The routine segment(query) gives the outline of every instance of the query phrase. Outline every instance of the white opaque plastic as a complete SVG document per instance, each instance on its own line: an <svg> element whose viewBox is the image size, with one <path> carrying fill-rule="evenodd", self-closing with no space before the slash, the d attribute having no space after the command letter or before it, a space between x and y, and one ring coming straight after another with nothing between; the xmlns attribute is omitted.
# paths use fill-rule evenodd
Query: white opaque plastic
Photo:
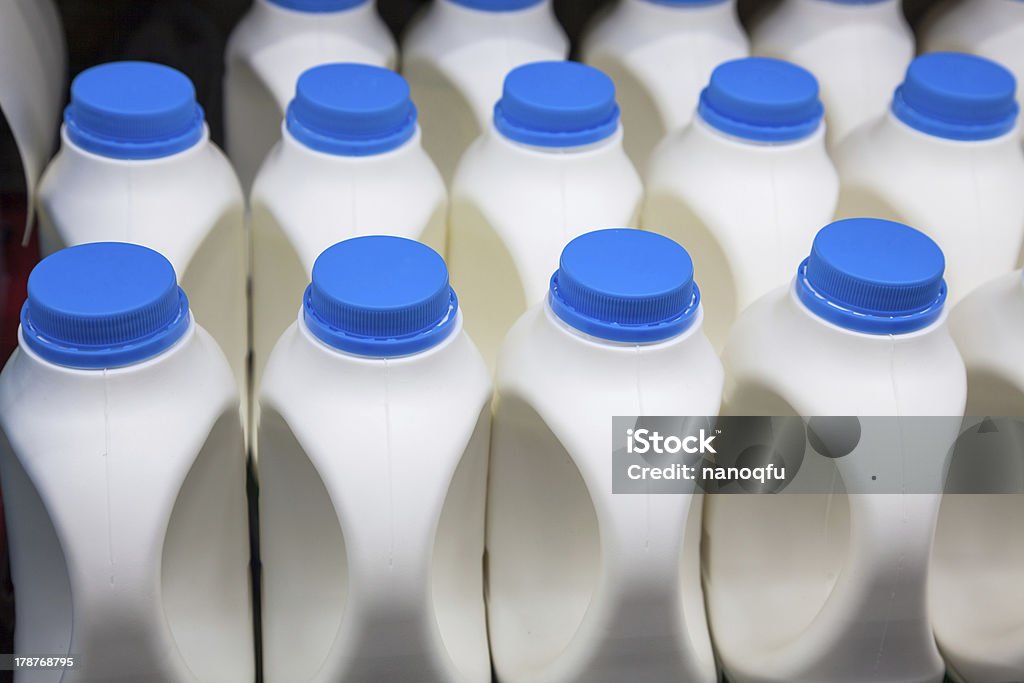
<svg viewBox="0 0 1024 683"><path fill-rule="evenodd" d="M428 351L397 358L370 358L346 354L322 344L300 320L283 334L267 365L259 400L260 499L264 673L267 681L361 681L490 683L490 670L483 598L484 509L490 427L491 381L477 351L461 329Z"/></svg>
<svg viewBox="0 0 1024 683"><path fill-rule="evenodd" d="M545 303L531 307L510 332L499 362L488 496L488 618L494 664L499 682L620 683L624 681L718 681L706 621L699 569L702 494L613 495L610 467L613 415L714 416L718 412L723 381L721 365L701 329L700 314L689 329L672 339L650 344L613 343L584 335L558 320Z"/></svg>
<svg viewBox="0 0 1024 683"><path fill-rule="evenodd" d="M871 216L891 219L917 227L935 240L946 255L946 279L949 286L950 303L955 303L981 284L1016 267L1024 240L1024 157L1016 129L992 140L958 141L927 135L904 124L891 113L851 135L833 155L842 182L837 217Z"/></svg>
<svg viewBox="0 0 1024 683"><path fill-rule="evenodd" d="M735 683L848 683L869 680L885 683L940 683L945 668L932 634L927 597L928 570L941 493L845 494L844 482L862 481L868 476L854 453L834 460L837 482L832 492L764 496L725 495L709 497L705 511L704 575L711 629L726 676ZM726 380L723 412L731 415L806 416L962 416L966 395L965 368L947 328L945 316L917 332L895 335L854 333L821 320L802 305L790 284L755 302L738 320L723 352ZM916 469L914 476L940 483L949 458L945 448L932 460L933 471ZM950 434L930 434L948 446L954 442L959 420L950 420Z"/></svg>
<svg viewBox="0 0 1024 683"><path fill-rule="evenodd" d="M110 370L76 370L53 365L23 346L11 357L0 377L0 466L9 537L12 580L16 591L15 652L76 657L74 669L18 671L16 683L75 683L122 680L162 683L249 683L255 677L243 434L237 407L239 398L227 363L209 334L194 324L184 337L164 353L138 364Z"/></svg>
<svg viewBox="0 0 1024 683"><path fill-rule="evenodd" d="M1024 680L1024 586L1019 578L1024 572L1024 540L1019 527L1024 515L1024 494L946 495L943 499L933 558L930 592L934 632L955 680L985 683ZM950 315L950 327L968 368L968 414L974 416L1001 416L1024 417L1024 308L1024 279L1019 271L1001 276L965 298ZM1024 461L1006 456L1020 453L1019 436L992 434L983 438L1016 440L1012 448L999 451L1000 459L983 463L992 479L1019 486L1024 479ZM963 455L981 459L985 453L974 451Z"/></svg>
<svg viewBox="0 0 1024 683"><path fill-rule="evenodd" d="M815 234L833 218L839 191L838 176L824 148L824 126L807 138L787 143L765 143L728 136L698 118L686 129L669 137L655 150L646 179L646 198L641 222L644 228L667 235L684 246L694 259L695 275L705 307L705 331L715 347L720 349L736 316L762 295L791 280L794 266L808 253Z"/></svg>
<svg viewBox="0 0 1024 683"><path fill-rule="evenodd" d="M409 82L413 100L417 105L424 137L424 146L437 165L446 181L450 183L457 163L462 154L478 136L489 128L494 105L501 95L504 77L515 67L535 61L563 60L568 56L569 42L555 18L550 0L544 0L522 10L496 12L473 9L450 0L435 0L412 23L403 41L402 72Z"/></svg>
<svg viewBox="0 0 1024 683"><path fill-rule="evenodd" d="M1014 74L1019 84L1024 83L1024 4L1013 0L961 0L957 2L948 2L938 5L936 10L929 14L920 30L922 48L924 52L945 51L966 52L986 57L1002 64Z"/></svg>
<svg viewBox="0 0 1024 683"><path fill-rule="evenodd" d="M247 302L246 284L247 256L243 196L234 172L221 151L209 141L208 131L194 147L170 156L148 160L124 160L95 155L78 146L62 131L62 148L47 169L40 184L38 201L40 250L44 256L65 247L91 242L120 241L141 244L162 253L173 265L197 321L214 337L227 357L237 382L240 396L247 396L246 362L248 357Z"/></svg>
<svg viewBox="0 0 1024 683"><path fill-rule="evenodd" d="M297 78L308 69L325 63L354 62L396 68L397 49L393 38L377 12L374 1L368 0L350 9L334 12L301 12L281 7L267 0L256 0L232 33L227 46L224 89L225 131L226 149L247 194L265 157L280 137L281 121L294 94Z"/></svg>
<svg viewBox="0 0 1024 683"><path fill-rule="evenodd" d="M499 347L508 329L527 308L545 298L552 273L557 269L560 252L572 238L599 228L637 226L643 191L640 179L623 149L621 130L601 142L573 148L538 148L509 140L492 127L467 152L459 166L451 191L448 258L452 281L466 315L467 330L493 370Z"/></svg>
<svg viewBox="0 0 1024 683"><path fill-rule="evenodd" d="M443 255L445 244L447 197L441 176L421 146L419 132L397 149L369 156L344 156L321 153L304 146L284 129L281 140L268 157L254 185L251 199L253 344L254 388L277 339L295 319L295 308L308 284L315 258L330 245L351 237L370 234L394 235L422 241ZM400 198L396 198L396 188L401 188Z"/></svg>
<svg viewBox="0 0 1024 683"><path fill-rule="evenodd" d="M585 37L582 47L582 60L600 69L615 80L625 134L625 149L639 170L644 173L652 149L666 134L680 129L690 122L696 109L699 93L706 85L713 69L723 62L749 55L749 43L737 17L735 0L724 0L708 3L663 3L652 0L619 0L613 9L601 18Z"/></svg>
<svg viewBox="0 0 1024 683"><path fill-rule="evenodd" d="M785 0L753 28L751 35L753 54L787 59L811 71L819 81L828 124L828 144L832 148L857 127L877 118L885 111L915 52L914 36L903 15L901 0L881 0L865 2L844 2L840 0Z"/></svg>

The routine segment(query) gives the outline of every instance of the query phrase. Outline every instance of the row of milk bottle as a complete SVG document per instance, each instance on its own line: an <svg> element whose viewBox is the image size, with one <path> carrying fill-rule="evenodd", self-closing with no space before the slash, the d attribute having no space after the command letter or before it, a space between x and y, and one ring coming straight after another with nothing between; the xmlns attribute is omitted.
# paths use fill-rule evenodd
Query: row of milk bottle
<svg viewBox="0 0 1024 683"><path fill-rule="evenodd" d="M394 681L488 683L494 671L499 682L716 681L719 667L735 682L940 682L947 666L957 680L995 683L1024 677L1022 495L846 494L864 474L855 458L838 458L832 493L784 495L614 494L609 456L613 415L788 415L962 416L966 406L1024 409L1024 277L1017 271L970 295L948 316L943 253L929 237L904 225L879 219L847 219L821 228L787 283L773 289L743 312L719 359L703 330L704 303L689 253L664 235L633 229L604 229L577 236L562 251L545 297L519 317L501 349L495 386L469 335L443 258L420 242L393 236L362 236L331 245L316 258L308 287L292 301L297 314L270 354L254 414L260 456L258 513L263 674L267 681ZM243 431L229 362L195 317L169 260L144 246L95 241L45 257L30 277L17 350L0 376L0 475L8 516L17 611L16 652L75 656L74 669L20 672L15 681L252 681L255 667ZM940 480L951 456L936 450L916 465Z"/></svg>
<svg viewBox="0 0 1024 683"><path fill-rule="evenodd" d="M591 228L636 224L665 233L693 252L709 306L707 333L719 350L738 313L787 277L783 264L806 251L816 229L835 217L878 216L920 226L949 254L948 276L954 301L1018 263L1024 241L1024 156L1019 143L1014 76L993 61L961 53L928 53L911 62L884 115L852 132L829 156L825 142L824 109L815 77L792 62L752 56L719 64L699 95L692 124L663 138L653 152L643 181L623 149L624 129L612 79L594 67L567 61L531 62L507 73L487 129L461 156L449 189L422 146L418 112L405 79L385 68L349 63L316 66L300 75L275 142L253 184L248 239L243 194L227 160L212 144L191 84L181 73L152 63L122 62L91 68L75 79L62 133L62 149L46 171L39 192L41 243L45 254L65 245L112 239L142 243L168 256L197 302L197 314L228 355L244 398L249 367L256 387L271 348L291 319L290 300L305 284L317 254L339 239L369 232L416 238L446 255L462 297L469 330L491 368L502 340L515 318L544 295L549 271L569 239Z"/></svg>
<svg viewBox="0 0 1024 683"><path fill-rule="evenodd" d="M582 37L581 58L611 75L620 91L626 128L626 149L635 165L643 169L657 141L691 121L699 93L715 65L751 54L787 59L810 70L820 79L828 114L828 139L832 147L861 124L881 116L915 51L915 40L898 0L788 0L755 18L749 40L738 21L734 0L689 1L621 0L597 17ZM421 109L426 148L448 182L463 151L486 129L505 73L524 62L565 59L570 46L547 0L439 0L418 15L404 37L401 65ZM323 63L358 62L394 68L399 63L395 42L368 0L257 0L232 36L228 50L225 86L228 150L245 188L250 188L263 158L278 138L280 120L290 101L294 82L304 70ZM1019 37L1024 35L1024 12L1015 0L966 0L945 4L927 18L921 44L926 51L951 50L976 53L1007 64L1018 76L1024 75L1024 50L1019 49Z"/></svg>

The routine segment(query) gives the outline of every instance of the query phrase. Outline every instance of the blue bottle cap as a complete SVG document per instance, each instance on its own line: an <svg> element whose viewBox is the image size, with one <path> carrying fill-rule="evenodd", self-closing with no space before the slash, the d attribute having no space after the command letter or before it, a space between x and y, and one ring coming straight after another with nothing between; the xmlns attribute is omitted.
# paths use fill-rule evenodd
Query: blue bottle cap
<svg viewBox="0 0 1024 683"><path fill-rule="evenodd" d="M947 293L943 275L945 263L943 253L934 241L924 234L903 224L875 218L854 218L835 222L823 228L815 237L810 256L799 266L796 282L797 295L808 309L828 322L853 331L883 335L908 333L928 326L941 315Z"/></svg>
<svg viewBox="0 0 1024 683"><path fill-rule="evenodd" d="M891 108L894 115L909 126L926 134L951 140L974 141L998 137L1012 130L1016 122L1019 109L1016 99L1016 82L1014 76L1000 64L974 55L947 52L924 54L913 60L908 68L903 83L896 89Z"/></svg>
<svg viewBox="0 0 1024 683"><path fill-rule="evenodd" d="M304 321L311 332L328 346L353 354L375 357L392 357L412 354L435 346L448 337L455 328L458 308L457 298L449 283L448 270L442 257L427 246L413 240L388 236L363 236L343 241L328 248L316 259L312 273L312 282L304 295Z"/></svg>
<svg viewBox="0 0 1024 683"><path fill-rule="evenodd" d="M63 114L67 135L74 144L91 153L115 159L140 160L170 156L192 147L202 139L204 130L204 112L197 102L193 84L184 74L168 66L145 62L113 62L86 69L74 79L71 86L71 101Z"/></svg>
<svg viewBox="0 0 1024 683"><path fill-rule="evenodd" d="M533 62L513 69L505 78L502 98L494 106L494 123L498 131L511 140L541 147L562 148L590 144L610 137L618 128L620 111L615 98L615 88L611 79L598 69L576 62L562 61Z"/></svg>
<svg viewBox="0 0 1024 683"><path fill-rule="evenodd" d="M305 71L298 79L295 97L287 108L286 128L297 141L314 150L339 156L362 156L378 154L395 149L412 137L416 129L417 111L410 97L409 86L402 76L386 68L363 64L346 63L321 65Z"/></svg>
<svg viewBox="0 0 1024 683"><path fill-rule="evenodd" d="M805 138L817 130L823 118L824 109L819 97L818 81L810 72L794 64L776 59L761 57L749 57L726 62L720 65L713 71L709 84L701 93L698 106L698 115L709 125L727 134L740 138L762 142L787 142Z"/></svg>
<svg viewBox="0 0 1024 683"><path fill-rule="evenodd" d="M454 3L471 9L487 12L508 12L520 10L535 6L540 4L545 0L450 0Z"/></svg>
<svg viewBox="0 0 1024 683"><path fill-rule="evenodd" d="M315 13L326 13L344 11L364 4L369 0L268 0L273 4L280 7L298 12Z"/></svg>
<svg viewBox="0 0 1024 683"><path fill-rule="evenodd" d="M699 290L693 278L694 272L692 261L685 249L671 239L655 233L633 229L604 229L584 234L571 241L562 251L559 267L550 280L549 304L553 312L568 325L594 337L620 342L656 342L676 336L690 327L699 308L700 298Z"/></svg>
<svg viewBox="0 0 1024 683"><path fill-rule="evenodd" d="M22 338L27 346L42 358L55 364L80 369L115 368L140 362L157 355L171 346L185 334L190 322L188 299L178 286L172 265L160 253L139 245L115 242L83 244L58 251L42 260L31 272L28 282L28 298L21 311Z"/></svg>

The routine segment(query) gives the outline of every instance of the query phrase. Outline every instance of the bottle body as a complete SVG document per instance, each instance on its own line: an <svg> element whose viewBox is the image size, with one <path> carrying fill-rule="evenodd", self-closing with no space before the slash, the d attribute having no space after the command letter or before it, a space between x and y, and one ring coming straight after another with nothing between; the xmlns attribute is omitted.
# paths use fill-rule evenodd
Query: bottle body
<svg viewBox="0 0 1024 683"><path fill-rule="evenodd" d="M125 241L149 247L167 256L179 275L182 286L191 299L196 320L212 335L228 358L241 396L247 396L248 320L246 293L247 253L243 199L238 182L225 156L205 138L190 149L167 157L139 161L108 158L87 152L68 139L65 129L61 150L47 169L40 186L38 204L40 223L40 249L44 256L64 247L99 241Z"/></svg>
<svg viewBox="0 0 1024 683"><path fill-rule="evenodd" d="M786 59L809 69L819 80L828 123L828 144L832 149L848 134L861 125L875 119L885 111L915 52L913 33L903 16L900 3L895 0L855 3L827 0L787 0L752 30L752 49L754 54Z"/></svg>
<svg viewBox="0 0 1024 683"><path fill-rule="evenodd" d="M100 681L127 677L151 681L251 681L255 675L243 437L237 409L238 395L226 361L209 334L195 325L168 351L140 364L111 370L73 370L48 363L23 346L10 358L0 381L1 466L10 533L12 574L17 593L16 652L71 653L78 656L75 669L18 673L16 681Z"/></svg>
<svg viewBox="0 0 1024 683"><path fill-rule="evenodd" d="M413 100L417 103L425 148L438 167L447 183L451 183L456 166L462 154L479 135L488 130L494 105L501 95L503 79L509 71L520 65L532 62L567 59L569 47L568 40L555 18L550 2L546 0L522 9L496 12L473 9L449 0L437 0L410 27L403 46L402 72L409 82Z"/></svg>
<svg viewBox="0 0 1024 683"><path fill-rule="evenodd" d="M916 131L889 113L873 124L863 127L840 146L834 157L842 182L837 217L874 216L900 221L918 227L934 239L948 256L946 276L952 303L957 301L994 276L1015 269L1024 243L1024 199L1017 190L1024 181L1024 155L1019 148L1017 128L991 140L969 141L947 140Z"/></svg>
<svg viewBox="0 0 1024 683"><path fill-rule="evenodd" d="M1015 525L1024 513L1024 495L1019 493L1024 474L1018 441L1000 449L1001 440L989 450L971 449L971 469L979 467L978 458L990 458L983 466L986 480L1008 486L1004 494L991 487L986 494L946 494L943 498L932 563L931 604L936 637L955 680L980 681L1014 680L1024 676L1024 643L1020 640L1024 621L1018 576L1024 569L1024 546ZM1024 324L1024 284L1019 271L1001 276L964 299L950 315L950 327L966 362L968 375L968 414L980 420L986 416L1009 418L997 421L998 428L991 439L1019 439L1004 427L1018 421L1024 413L1024 379L1018 339Z"/></svg>
<svg viewBox="0 0 1024 683"><path fill-rule="evenodd" d="M280 125L300 74L311 67L330 62L358 62L394 68L397 58L394 40L377 14L374 3L368 1L350 8L334 12L305 12L289 10L273 4L268 0L257 0L231 35L227 49L224 93L226 150L247 194L265 157L280 137Z"/></svg>
<svg viewBox="0 0 1024 683"><path fill-rule="evenodd" d="M611 343L571 330L542 302L529 310L511 330L500 357L488 503L489 626L498 681L520 681L717 680L704 614L699 573L701 494L613 495L609 459L612 415L714 415L718 411L722 379L720 366L697 321L682 335L654 344Z"/></svg>
<svg viewBox="0 0 1024 683"><path fill-rule="evenodd" d="M253 385L257 388L265 363L278 338L295 319L295 307L309 281L315 258L330 245L351 237L368 234L387 234L417 239L443 254L446 240L447 195L439 173L421 147L418 134L398 148L382 154L346 157L319 153L302 145L284 130L281 141L270 154L254 185L251 203L253 330ZM394 188L403 187L401 201L395 201Z"/></svg>
<svg viewBox="0 0 1024 683"><path fill-rule="evenodd" d="M341 353L322 344L300 321L286 331L274 351L262 383L259 408L264 673L268 680L368 680L489 682L490 674L483 600L483 515L490 423L490 381L470 340L458 330L433 349L400 358L369 358Z"/></svg>
<svg viewBox="0 0 1024 683"><path fill-rule="evenodd" d="M944 666L931 632L925 585L941 493L846 493L847 487L865 476L856 457L836 458L832 491L771 496L717 495L706 503L704 572L711 626L727 677L739 681L942 681ZM789 416L962 416L966 391L963 365L942 318L919 331L894 335L858 333L833 325L811 313L798 299L793 286L784 286L750 306L737 322L723 352L726 375L724 413L736 415ZM928 461L931 471L914 473L940 481L949 457L945 449ZM951 419L942 443L954 443L958 421ZM734 542L738 535L758 541L741 549ZM870 442L867 430L859 443Z"/></svg>
<svg viewBox="0 0 1024 683"><path fill-rule="evenodd" d="M512 142L493 130L481 137L467 152L452 186L449 220L448 261L467 321L467 330L492 370L505 332L528 307L543 300L563 247L574 237L597 228L636 226L643 194L640 179L622 149L621 132L591 146L561 150L541 149Z"/></svg>
<svg viewBox="0 0 1024 683"><path fill-rule="evenodd" d="M824 148L824 127L805 139L779 144L762 143L734 138L697 119L685 130L666 139L654 152L646 179L646 194L642 223L643 227L669 236L685 246L693 256L705 306L705 330L714 347L721 348L735 318L752 302L791 279L791 267L807 253L816 232L833 218L839 191L838 176Z"/></svg>
<svg viewBox="0 0 1024 683"><path fill-rule="evenodd" d="M646 172L648 159L655 146L667 134L681 129L691 121L701 89L705 86L713 69L722 62L743 57L749 53L748 41L739 23L734 2L730 0L707 4L672 6L644 0L623 0L587 34L582 50L583 60L607 73L615 82L622 111L626 151L641 173Z"/></svg>

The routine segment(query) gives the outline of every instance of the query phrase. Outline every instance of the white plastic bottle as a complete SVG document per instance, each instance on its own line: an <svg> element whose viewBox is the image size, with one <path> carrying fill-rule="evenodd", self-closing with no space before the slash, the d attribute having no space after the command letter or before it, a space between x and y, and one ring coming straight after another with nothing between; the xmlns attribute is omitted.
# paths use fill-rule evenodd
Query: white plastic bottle
<svg viewBox="0 0 1024 683"><path fill-rule="evenodd" d="M101 65L82 72L72 83L70 104L65 113L61 149L46 170L39 189L40 248L44 256L66 246L98 241L126 241L153 248L170 260L193 303L192 310L197 320L216 340L228 358L243 397L246 393L247 327L246 279L247 258L243 198L236 176L224 155L213 145L191 82L183 74L163 65L140 62L119 62Z"/></svg>
<svg viewBox="0 0 1024 683"><path fill-rule="evenodd" d="M410 83L414 100L419 108L425 148L437 164L447 182L451 182L456 164L464 151L490 124L494 103L501 96L502 81L510 70L523 64L537 61L567 59L569 42L555 17L550 0L435 0L413 23L403 41L402 71Z"/></svg>
<svg viewBox="0 0 1024 683"><path fill-rule="evenodd" d="M615 82L622 111L625 149L636 166L643 172L652 149L667 133L681 129L692 120L701 91L717 64L749 55L748 40L738 20L735 0L619 0L612 10L601 17L585 36L582 48L582 60L608 74Z"/></svg>
<svg viewBox="0 0 1024 683"><path fill-rule="evenodd" d="M504 94L495 107L494 122L468 151L459 165L451 191L448 256L454 284L460 293L469 332L492 368L505 332L527 308L545 298L549 280L564 246L573 238L595 228L637 225L642 198L641 180L622 148L622 135L613 82L595 68L572 62L541 62L516 68L505 79Z"/></svg>
<svg viewBox="0 0 1024 683"><path fill-rule="evenodd" d="M74 657L74 668L18 671L15 682L151 681L155 683L243 683L255 679L243 438L236 387L226 360L211 337L194 322L170 262L151 249L123 243L95 243L66 249L44 259L31 273L19 336L19 346L0 375L0 470L9 536L12 577L16 594L15 653Z"/></svg>
<svg viewBox="0 0 1024 683"><path fill-rule="evenodd" d="M945 446L913 470L914 482L934 482L932 493L864 493L875 473L855 449L845 457L835 456L834 480L820 492L767 495L720 495L709 497L705 511L704 575L711 630L727 678L735 683L849 683L869 680L884 683L940 683L945 668L932 634L927 601L928 566L941 496L939 485L949 459L945 447L954 442L966 399L965 368L946 325L942 251L926 235L898 223L867 218L839 221L823 228L791 284L766 295L739 317L722 355L727 375L723 411L732 415L795 416L893 416L950 416L926 425ZM865 419L859 441L871 447L870 425ZM895 467L906 474L906 463Z"/></svg>
<svg viewBox="0 0 1024 683"><path fill-rule="evenodd" d="M701 96L696 120L687 128L670 136L655 149L645 181L646 195L641 225L682 242L693 256L706 307L705 330L713 345L720 349L736 316L757 298L792 279L791 266L806 254L817 231L833 218L839 191L838 176L826 152L822 109L815 78L801 67L774 59L754 57L728 62L716 68Z"/></svg>
<svg viewBox="0 0 1024 683"><path fill-rule="evenodd" d="M397 48L393 38L377 12L374 0L256 0L232 33L227 46L224 88L225 132L226 148L247 193L262 162L281 134L281 120L294 93L296 80L307 69L324 63L343 62L358 62L394 68L397 62Z"/></svg>
<svg viewBox="0 0 1024 683"><path fill-rule="evenodd" d="M483 597L484 508L490 426L491 381L480 356L462 329L462 316L442 258L423 244L397 237L364 236L333 245L317 259L298 321L283 334L266 368L259 399L260 498L264 675L268 681L360 681L489 683L491 677Z"/></svg>
<svg viewBox="0 0 1024 683"><path fill-rule="evenodd" d="M946 51L965 52L979 55L1000 63L1013 73L1018 82L1024 80L1024 4L1014 0L959 0L938 5L936 10L929 14L920 34L923 52Z"/></svg>
<svg viewBox="0 0 1024 683"><path fill-rule="evenodd" d="M1024 360L1019 340L1024 327L1024 276L1018 271L1002 276L976 290L957 305L950 317L950 327L968 368L968 414L983 419L970 449L965 451L984 476L1006 483L1015 494L946 495L943 501L932 564L933 578L930 586L935 634L955 680L991 683L1024 679L1024 597L1019 578L1024 569L1024 541L1019 532L1019 520L1024 518L1024 496L1020 492L1024 476L1024 464L1021 460L1020 420L1024 415ZM983 429L990 416L996 417L987 430Z"/></svg>
<svg viewBox="0 0 1024 683"><path fill-rule="evenodd" d="M620 683L624 681L689 681L711 683L718 680L705 617L700 575L700 523L702 494L612 494L612 417L619 415L716 416L719 407L723 380L721 365L701 328L702 309L690 258L680 246L657 233L615 228L581 235L566 246L547 301L530 308L510 332L499 361L487 513L488 621L495 670L499 683L555 681L562 683Z"/></svg>
<svg viewBox="0 0 1024 683"><path fill-rule="evenodd" d="M892 95L915 51L914 36L903 15L901 0L785 0L753 28L751 36L753 53L792 61L810 70L820 81L828 125L828 145L833 147L855 128L876 118L886 110Z"/></svg>
<svg viewBox="0 0 1024 683"><path fill-rule="evenodd" d="M355 64L334 64L315 67L301 75L282 130L282 138L262 167L253 188L251 226L253 250L252 291L254 387L278 337L295 320L295 304L308 284L314 261L323 250L342 239L365 234L392 234L422 241L443 254L445 242L447 197L442 178L421 146L416 109L410 99L408 87L400 75L380 67Z"/></svg>
<svg viewBox="0 0 1024 683"><path fill-rule="evenodd" d="M918 226L936 241L948 256L947 275L952 303L981 284L1016 267L1024 240L1024 157L1017 131L1018 106L1015 99L1015 80L1007 70L985 58L955 53L932 53L916 58L907 71L906 78L893 97L891 108L881 119L853 134L833 155L842 181L838 217L877 216Z"/></svg>
<svg viewBox="0 0 1024 683"><path fill-rule="evenodd" d="M950 314L950 328L966 363L968 378L967 414L979 418L996 417L986 434L981 421L974 439L962 454L981 475L1008 484L1009 493L985 488L989 495L947 494L943 499L932 562L930 589L933 628L953 680L987 683L1024 680L1024 589L1019 578L1024 572L1024 537L1020 532L1020 520L1024 519L1024 494L1020 493L1024 475L1020 422L1024 415L1024 350L1020 342L1024 329L1024 276L1018 271L998 277L963 299ZM1006 427L1015 421L1018 425L1016 434Z"/></svg>

